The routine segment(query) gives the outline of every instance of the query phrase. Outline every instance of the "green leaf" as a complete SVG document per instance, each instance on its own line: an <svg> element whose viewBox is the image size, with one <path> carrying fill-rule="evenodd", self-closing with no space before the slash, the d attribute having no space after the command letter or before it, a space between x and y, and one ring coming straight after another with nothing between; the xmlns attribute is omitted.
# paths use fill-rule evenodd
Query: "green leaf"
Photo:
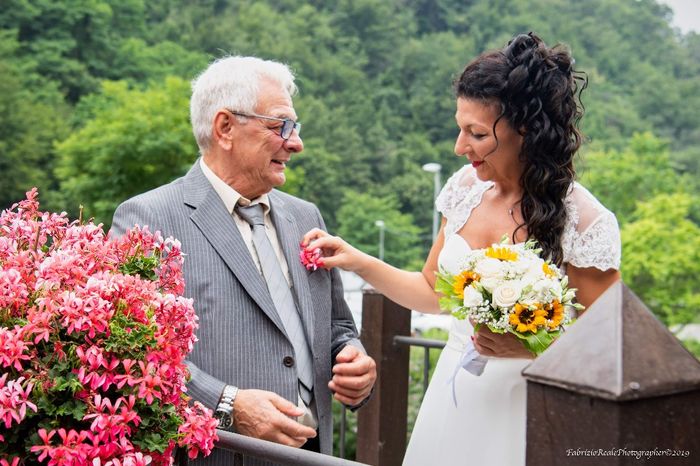
<svg viewBox="0 0 700 466"><path fill-rule="evenodd" d="M560 331L550 332L543 328L540 328L537 333L527 332L528 333L523 333L515 331L511 331L515 336L519 338L525 347L527 349L535 355L539 355L547 349L556 338L560 335Z"/></svg>
<svg viewBox="0 0 700 466"><path fill-rule="evenodd" d="M168 439L164 439L162 435L156 432L148 433L139 439L132 439L133 444L139 447L144 450L149 451L156 451L162 453L164 452L168 445Z"/></svg>
<svg viewBox="0 0 700 466"><path fill-rule="evenodd" d="M141 278L153 281L157 280L156 270L160 263L160 258L158 254L148 257L144 256L141 254L137 254L137 255L127 258L124 263L119 266L119 272L127 275L140 276Z"/></svg>
<svg viewBox="0 0 700 466"><path fill-rule="evenodd" d="M76 420L82 420L85 414L87 408L86 404L78 400L72 398L60 405L58 405L54 413L59 416L69 416Z"/></svg>
<svg viewBox="0 0 700 466"><path fill-rule="evenodd" d="M447 273L436 273L436 277L435 290L440 293L447 297L450 297L454 295L454 288L452 284L454 281L454 275Z"/></svg>

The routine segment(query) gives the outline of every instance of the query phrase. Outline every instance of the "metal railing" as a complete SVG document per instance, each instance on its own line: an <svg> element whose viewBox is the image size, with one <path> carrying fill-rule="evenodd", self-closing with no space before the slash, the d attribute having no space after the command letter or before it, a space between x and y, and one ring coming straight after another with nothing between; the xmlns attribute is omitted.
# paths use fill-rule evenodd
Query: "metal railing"
<svg viewBox="0 0 700 466"><path fill-rule="evenodd" d="M416 337L402 336L398 335L393 337L394 344L422 347L424 351L423 378L423 393L426 393L429 382L431 365L430 358L430 349L442 349L445 345L444 341Z"/></svg>
<svg viewBox="0 0 700 466"><path fill-rule="evenodd" d="M684 426L682 432L692 432L700 415L700 363L691 356L623 284L610 290L591 306L576 328L579 333L567 335L529 366L524 375L528 378L527 427L528 444L541 446L543 437L551 438L549 448L527 448L527 465L549 466L569 463L565 448L550 448L565 445L596 448L615 439L617 448L642 450L650 445L664 444L668 451L684 454L679 464L697 464L697 458L689 458L700 450L700 437L676 435L678 425ZM430 350L444 347L445 342L411 337L410 312L373 291L364 291L362 342L377 364L378 377L373 396L357 415L357 462L321 455L247 438L239 438L232 449L250 455L286 464L315 465L362 465L400 466L405 452L411 345L423 348L423 391L427 388L431 369ZM586 359L585 364L599 367L597 380L580 378L579 372L568 370L581 362L581 348L588 347L592 335L606 341L593 347L599 356ZM617 379L607 376L609 367L624 368L623 374L632 374L619 395ZM609 456L596 463L600 466L630 464L634 459ZM658 342L652 351L632 351L642 335L644 341ZM557 407L556 429L552 429L552 418L538 415L553 406ZM611 417L631 420L623 423L599 421ZM223 448L228 447L231 434L225 433ZM345 454L345 432L341 452ZM619 341L608 343L612 335ZM605 343L611 349L602 352ZM659 361L665 370L659 372ZM658 383L661 376L665 384ZM624 358L623 354L636 356Z"/></svg>
<svg viewBox="0 0 700 466"><path fill-rule="evenodd" d="M395 345L401 345L418 347L424 349L423 364L423 395L426 391L429 383L431 366L430 353L430 349L442 349L445 345L445 341L398 335L393 337L393 341ZM339 434L338 453L338 458L345 458L347 427L347 408L343 408L341 411Z"/></svg>
<svg viewBox="0 0 700 466"><path fill-rule="evenodd" d="M306 466L367 466L365 464L301 449L295 448L226 431L218 430L219 440L215 447L232 451L238 454L257 458L263 460L287 465Z"/></svg>
<svg viewBox="0 0 700 466"><path fill-rule="evenodd" d="M376 293L366 292L363 314L363 328L361 337L367 351L377 362L379 376L374 394L367 405L358 411L356 461L346 459L347 422L345 409L341 410L338 457L331 456L290 447L225 431L218 431L219 439L215 447L235 452L234 464L238 464L246 456L286 465L313 466L366 466L370 465L399 466L405 452L410 346L424 348L423 383L423 393L427 389L431 367L430 350L444 348L445 342L410 336L410 312Z"/></svg>

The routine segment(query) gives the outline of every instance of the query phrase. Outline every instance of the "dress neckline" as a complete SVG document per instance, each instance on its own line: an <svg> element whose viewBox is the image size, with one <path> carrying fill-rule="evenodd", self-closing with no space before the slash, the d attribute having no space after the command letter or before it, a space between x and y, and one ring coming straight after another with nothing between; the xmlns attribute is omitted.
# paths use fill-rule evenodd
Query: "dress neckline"
<svg viewBox="0 0 700 466"><path fill-rule="evenodd" d="M465 238L457 232L451 234L454 236L459 237L470 251L472 251L480 249L485 249L483 248L473 248L467 239ZM516 246L520 246L525 244L525 242L519 242L512 245Z"/></svg>

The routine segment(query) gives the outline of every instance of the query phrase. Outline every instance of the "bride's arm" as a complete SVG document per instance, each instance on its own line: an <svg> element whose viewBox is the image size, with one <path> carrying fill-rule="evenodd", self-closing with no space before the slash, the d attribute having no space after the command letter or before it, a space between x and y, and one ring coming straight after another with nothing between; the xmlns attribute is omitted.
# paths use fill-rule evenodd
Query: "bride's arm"
<svg viewBox="0 0 700 466"><path fill-rule="evenodd" d="M576 301L587 308L591 306L595 300L613 284L620 279L620 274L618 270L610 269L603 271L595 267L580 268L568 264L566 272L569 279L569 287L577 289L576 294Z"/></svg>
<svg viewBox="0 0 700 466"><path fill-rule="evenodd" d="M438 303L439 295L434 291L435 279L435 273L437 269L438 256L444 244L444 218L443 223L421 272L411 272L396 268L353 247L341 238L332 236L320 229L313 229L305 235L301 245L311 249L320 248L323 252L323 267L328 268L338 267L356 273L377 290L393 301L407 308L427 313L440 313Z"/></svg>

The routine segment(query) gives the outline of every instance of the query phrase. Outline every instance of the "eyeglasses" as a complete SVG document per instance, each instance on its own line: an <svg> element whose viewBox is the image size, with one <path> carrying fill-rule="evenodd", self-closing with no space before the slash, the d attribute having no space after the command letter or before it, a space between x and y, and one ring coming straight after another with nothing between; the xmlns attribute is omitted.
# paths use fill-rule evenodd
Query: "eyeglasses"
<svg viewBox="0 0 700 466"><path fill-rule="evenodd" d="M229 110L232 114L245 117L263 119L284 122L280 128L280 137L284 140L288 140L291 136L293 131L296 130L299 136L301 129L301 123L292 120L288 118L281 118L266 116L250 113L251 114L230 110Z"/></svg>

